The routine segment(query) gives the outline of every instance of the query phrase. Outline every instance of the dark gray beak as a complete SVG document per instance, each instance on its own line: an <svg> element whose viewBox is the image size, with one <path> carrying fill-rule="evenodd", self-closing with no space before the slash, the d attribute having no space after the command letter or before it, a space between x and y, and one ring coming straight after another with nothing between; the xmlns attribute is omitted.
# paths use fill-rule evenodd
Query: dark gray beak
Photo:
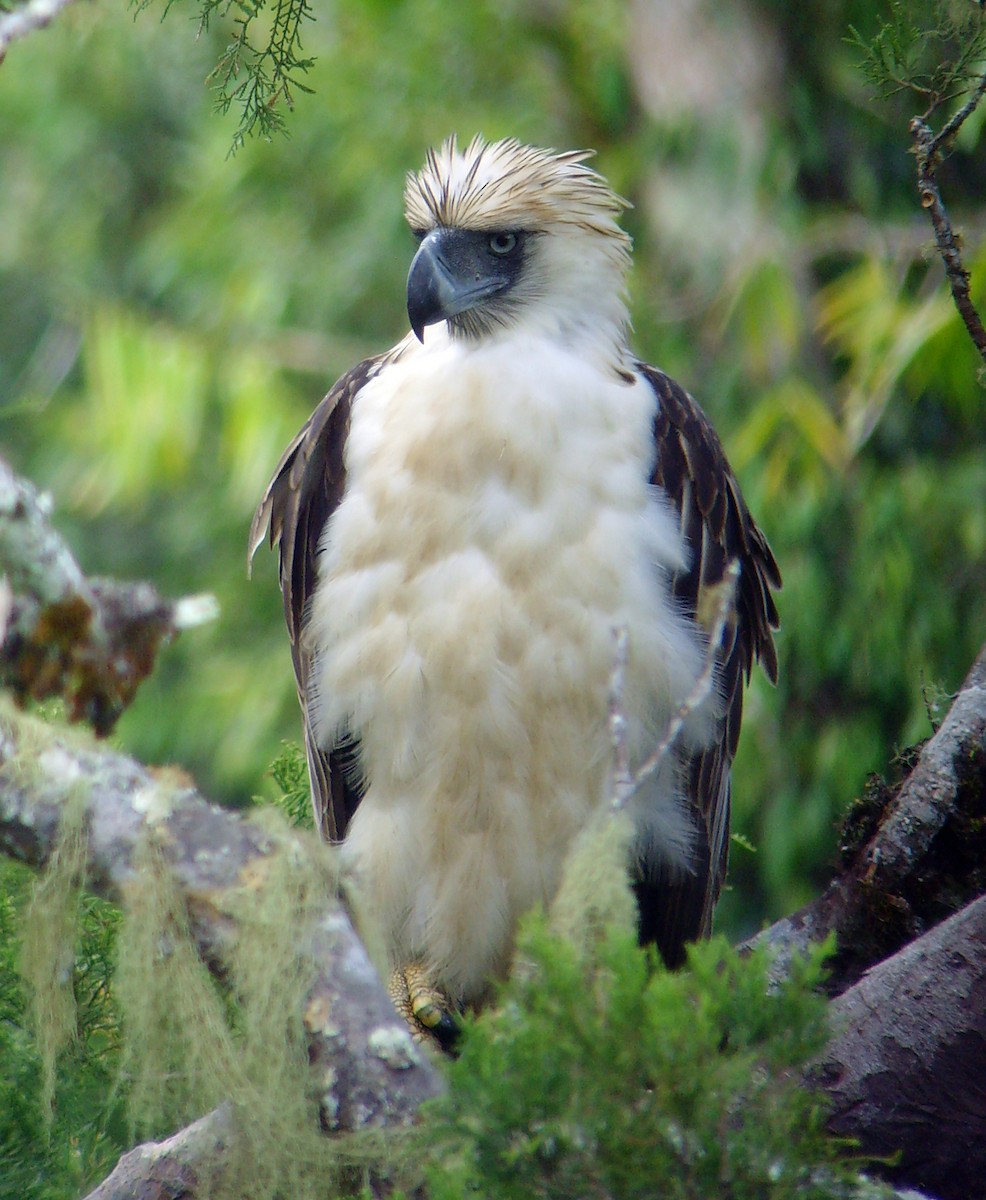
<svg viewBox="0 0 986 1200"><path fill-rule="evenodd" d="M407 309L411 328L420 341L425 327L477 307L491 297L508 288L515 278L519 262L509 263L491 253L489 248L490 234L479 231L437 228L425 236L410 266L407 285Z"/></svg>

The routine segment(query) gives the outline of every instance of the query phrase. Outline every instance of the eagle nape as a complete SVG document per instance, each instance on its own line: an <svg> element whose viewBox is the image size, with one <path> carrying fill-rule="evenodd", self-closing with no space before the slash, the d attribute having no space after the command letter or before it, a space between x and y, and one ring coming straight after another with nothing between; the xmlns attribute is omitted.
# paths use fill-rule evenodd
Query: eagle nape
<svg viewBox="0 0 986 1200"><path fill-rule="evenodd" d="M459 1013L483 1006L512 967L517 927L529 909L550 908L578 837L607 806L613 764L608 722L615 628L626 628L628 649L622 696L629 770L646 762L708 666L708 598L719 596L731 562L739 571L707 698L687 712L673 744L624 809L635 830L629 856L639 902L641 940L655 942L669 965L681 962L687 942L707 936L726 873L732 768L740 734L744 685L755 662L775 681L778 568L709 419L685 388L631 351L626 300L631 241L618 220L626 204L585 161L590 155L476 138L463 148L452 137L405 181L405 213L419 244L406 281L410 331L393 348L357 364L337 381L284 453L255 515L250 542L276 545L318 829L336 843L386 951L397 1003L417 1036L452 1040Z"/></svg>

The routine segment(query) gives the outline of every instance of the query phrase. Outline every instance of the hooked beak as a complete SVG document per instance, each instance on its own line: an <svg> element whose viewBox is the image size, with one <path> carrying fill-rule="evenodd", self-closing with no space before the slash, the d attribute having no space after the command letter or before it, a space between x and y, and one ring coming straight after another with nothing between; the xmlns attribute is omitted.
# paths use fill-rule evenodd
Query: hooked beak
<svg viewBox="0 0 986 1200"><path fill-rule="evenodd" d="M491 269L484 249L488 238L470 231L439 228L429 232L423 240L410 266L407 284L407 311L411 327L420 342L426 326L448 319L477 306L509 285L510 280L501 273Z"/></svg>

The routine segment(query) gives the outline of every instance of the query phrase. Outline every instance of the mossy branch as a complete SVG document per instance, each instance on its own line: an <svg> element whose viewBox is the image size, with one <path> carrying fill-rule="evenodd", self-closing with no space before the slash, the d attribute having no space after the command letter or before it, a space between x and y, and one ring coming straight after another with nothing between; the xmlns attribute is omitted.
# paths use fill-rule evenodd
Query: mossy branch
<svg viewBox="0 0 986 1200"><path fill-rule="evenodd" d="M182 629L213 618L218 610L212 597L196 597L175 601L163 599L150 584L86 578L66 544L50 523L51 501L0 459L0 685L10 688L18 702L62 697L70 719L89 721L98 734L108 734L154 666L158 652Z"/></svg>
<svg viewBox="0 0 986 1200"><path fill-rule="evenodd" d="M248 820L208 804L179 772L151 772L129 758L51 728L10 708L0 712L0 851L36 866L44 866L56 850L69 799L83 810L89 887L110 898L121 898L145 885L139 856L149 844L156 850L187 910L189 929L208 968L219 977L235 977L242 958L244 896L254 908L267 886L283 885L281 865L287 855L300 879L311 857L329 853L314 837ZM300 927L277 930L296 957L315 965L301 1015L322 1130L329 1133L362 1132L411 1124L421 1101L440 1092L442 1079L397 1016L345 909L331 890L312 887Z"/></svg>
<svg viewBox="0 0 986 1200"><path fill-rule="evenodd" d="M222 1167L229 1145L237 1135L230 1105L223 1105L163 1141L142 1144L123 1155L114 1169L84 1200L94 1200L173 1200L176 1196L189 1200L199 1195L205 1200L222 1187Z"/></svg>
<svg viewBox="0 0 986 1200"><path fill-rule="evenodd" d="M913 767L897 789L874 786L849 814L843 838L841 872L821 896L794 914L780 920L750 941L752 945L767 941L778 953L774 968L781 973L792 958L835 931L840 948L829 984L831 992L842 992L868 970L965 903L986 892L986 648L984 644L941 726L922 748Z"/></svg>

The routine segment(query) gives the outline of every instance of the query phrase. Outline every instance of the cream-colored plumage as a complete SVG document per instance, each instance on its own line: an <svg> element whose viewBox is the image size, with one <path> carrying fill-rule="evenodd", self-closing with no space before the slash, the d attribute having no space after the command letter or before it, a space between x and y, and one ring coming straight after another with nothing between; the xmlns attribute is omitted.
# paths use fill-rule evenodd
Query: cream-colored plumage
<svg viewBox="0 0 986 1200"><path fill-rule="evenodd" d="M741 564L736 610L719 648L719 692L691 716L660 771L635 798L637 884L642 932L677 962L685 939L706 933L725 867L730 765L739 731L743 675L759 655L773 678L776 563L748 512L713 431L693 400L664 375L636 361L627 346L624 293L630 243L616 221L624 204L583 161L586 156L476 139L461 152L453 140L434 153L404 189L408 222L422 240L407 283L412 336L342 378L283 456L254 521L253 547L267 530L281 546L281 581L292 642L320 829L337 839L381 925L395 968L416 964L453 1003L476 1002L509 964L517 921L534 904L550 902L572 840L609 795L608 689L617 627L628 630L630 651L624 695L632 759L645 757L700 674L706 652L700 596L718 584L730 558Z"/></svg>
<svg viewBox="0 0 986 1200"><path fill-rule="evenodd" d="M347 448L347 492L328 524L305 642L318 653L312 677L317 739L331 746L343 727L359 736L366 791L347 833L345 849L398 962L422 961L434 981L459 999L474 1000L508 961L516 922L531 906L551 900L567 848L592 811L605 802L610 755L606 719L615 627L628 628L632 650L625 702L634 719L629 741L639 758L655 743L671 713L692 688L703 661L700 634L671 606L670 578L685 565L677 521L649 484L652 393L643 383L626 384L567 349L510 330L479 345L451 339L441 330L365 386L353 410ZM685 870L693 828L672 768L640 800L655 844L670 863ZM713 721L696 713L688 727L692 746L712 736Z"/></svg>

